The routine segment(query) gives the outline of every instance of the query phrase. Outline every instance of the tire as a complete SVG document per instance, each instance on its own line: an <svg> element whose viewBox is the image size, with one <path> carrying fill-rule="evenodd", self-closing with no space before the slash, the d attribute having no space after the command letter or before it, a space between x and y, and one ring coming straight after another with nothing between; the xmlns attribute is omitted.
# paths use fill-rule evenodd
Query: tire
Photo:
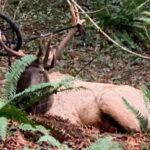
<svg viewBox="0 0 150 150"><path fill-rule="evenodd" d="M2 21L5 21L10 27L12 31L13 37L15 33L16 40L15 38L15 45L13 49L16 51L17 51L21 48L22 44L22 37L20 32L16 24L10 19L8 18L10 17L5 16L5 15L0 13L0 19L1 17ZM0 31L1 29L2 33L3 31L5 36L5 33L3 30L2 26L1 28L0 26ZM12 40L14 39L9 39L5 38L10 42L14 41Z"/></svg>

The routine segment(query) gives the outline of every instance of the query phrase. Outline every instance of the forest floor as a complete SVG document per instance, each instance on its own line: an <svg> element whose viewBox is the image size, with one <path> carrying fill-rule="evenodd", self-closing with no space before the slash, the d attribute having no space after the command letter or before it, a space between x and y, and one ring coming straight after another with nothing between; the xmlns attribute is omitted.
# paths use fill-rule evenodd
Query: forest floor
<svg viewBox="0 0 150 150"><path fill-rule="evenodd" d="M51 128L50 132L52 136L56 138L58 141L76 150L81 150L89 146L99 138L101 138L111 136L113 140L118 142L124 150L149 150L150 142L150 135L142 133L134 133L130 134L124 133L124 134L105 132L101 131L97 128L90 126L77 126L69 123L69 121L65 120L64 120L58 117L46 116L42 116L36 118L42 125L46 124L46 126ZM24 148L25 147L27 147L33 150L35 149L47 150L50 148L53 150L60 150L48 142L42 142L38 143L36 142L39 137L43 135L40 132L26 131L19 129L19 124L14 121L10 121L9 123L8 130L9 131L5 142L0 141L0 150L20 150ZM113 145L111 145L110 150L112 149L113 150ZM97 150L99 149L95 149L93 150Z"/></svg>
<svg viewBox="0 0 150 150"><path fill-rule="evenodd" d="M105 50L101 50L100 52L95 52L90 46L89 49L84 50L84 48L75 50L71 49L64 53L57 65L53 70L61 71L61 72L70 74L74 76L78 75L85 80L90 81L109 83L122 84L126 84L134 86L139 88L141 84L145 82L149 82L150 78L150 63L146 60L126 58L128 54L124 54L124 57L113 57L111 52L110 53ZM118 130L114 128L110 128L109 132L105 132L95 127L91 126L76 126L72 124L67 120L64 120L58 117L46 116L40 116L35 118L39 123L51 129L51 135L55 137L59 141L65 144L74 149L83 149L93 143L97 138L101 138L107 136L111 136L114 141L118 141L123 147L126 150L146 150L150 149L150 134L142 133L123 133L121 134L116 131ZM19 124L11 120L9 123L8 130L9 130L7 138L5 142L0 141L0 150L21 150L25 146L32 149L36 149L38 147L45 150L51 147L54 150L58 149L47 142L39 143L34 142L36 138L30 138L32 137L38 137L41 135L37 132L27 131L23 131L18 128ZM1 59L1 72L5 73L5 69L7 65L5 61Z"/></svg>
<svg viewBox="0 0 150 150"><path fill-rule="evenodd" d="M142 83L150 83L150 61L148 60L141 59L126 53L119 49L117 50L115 47L111 46L107 49L101 47L108 47L103 45L103 41L99 39L98 43L93 37L93 36L98 37L92 30L92 40L88 39L89 43L85 47L81 45L73 39L68 49L66 49L55 67L52 71L57 71L79 77L86 81L106 83L125 84L140 88ZM78 150L81 150L88 146L99 138L107 136L111 136L114 141L118 141L123 147L126 150L150 150L150 133L118 133L116 128L110 128L109 132L105 132L96 127L90 126L78 126L71 124L68 120L64 120L60 117L44 116L33 118L39 123L50 129L52 136L62 143L68 145L68 147ZM25 146L32 149L37 149L37 147L43 150L47 150L51 148L52 150L56 150L58 149L47 142L37 143L36 141L42 134L38 132L26 131L22 131L19 127L19 123L12 120L9 121L7 138L5 142L0 141L0 150L21 150ZM39 29L39 25L35 26L35 23L31 26L29 21L28 31L25 28L23 33L28 32L29 37L31 36L30 34L35 32L34 30L40 31L42 34L42 29L45 28L45 21L43 26ZM3 74L4 75L8 66L6 58L0 58L0 75ZM63 23L63 19L57 18L61 13L56 17L54 17L52 23L61 20ZM57 25L49 25L48 23L47 28L49 28ZM149 49L145 54L150 55ZM59 40L63 37L59 36Z"/></svg>

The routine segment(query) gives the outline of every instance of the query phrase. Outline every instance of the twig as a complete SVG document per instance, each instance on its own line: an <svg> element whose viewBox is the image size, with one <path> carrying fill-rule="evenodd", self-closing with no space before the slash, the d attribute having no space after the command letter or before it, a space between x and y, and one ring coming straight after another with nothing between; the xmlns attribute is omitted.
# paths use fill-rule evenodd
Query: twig
<svg viewBox="0 0 150 150"><path fill-rule="evenodd" d="M23 1L24 0L20 0L18 4L15 12L14 13L13 20L14 22L17 14L17 12L18 12Z"/></svg>
<svg viewBox="0 0 150 150"><path fill-rule="evenodd" d="M81 6L77 4L74 0L71 0L74 5L77 5L75 6L79 8L77 9L80 9L84 14L91 22L95 27L97 30L98 28L98 32L99 30L101 34L102 34L110 41L118 47L127 52L137 56L141 58L142 58L150 60L150 57L149 56L145 56L134 52L126 48L127 47L122 46L114 40L100 28L93 20L81 7Z"/></svg>
<svg viewBox="0 0 150 150"><path fill-rule="evenodd" d="M95 55L92 59L85 64L80 70L76 72L75 77L76 77L89 65L97 58L97 55ZM107 49L105 50L107 51L113 48L114 46L114 44L112 45Z"/></svg>
<svg viewBox="0 0 150 150"><path fill-rule="evenodd" d="M107 8L104 8L106 7L103 8L98 10L85 12L88 14L93 14L101 11ZM80 12L80 14L84 14L84 12Z"/></svg>
<svg viewBox="0 0 150 150"><path fill-rule="evenodd" d="M76 72L75 77L76 77L89 65L98 57L96 56L94 56L89 62L88 60L88 64L87 62L81 69L80 67L80 70Z"/></svg>
<svg viewBox="0 0 150 150"><path fill-rule="evenodd" d="M7 3L7 0L5 0L3 6L1 6L1 12L3 13Z"/></svg>

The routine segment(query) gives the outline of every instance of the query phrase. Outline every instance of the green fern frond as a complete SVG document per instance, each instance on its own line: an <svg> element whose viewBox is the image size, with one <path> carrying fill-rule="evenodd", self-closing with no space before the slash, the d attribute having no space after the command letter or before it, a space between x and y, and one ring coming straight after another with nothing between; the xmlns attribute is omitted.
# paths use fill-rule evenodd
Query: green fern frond
<svg viewBox="0 0 150 150"><path fill-rule="evenodd" d="M0 99L0 109L2 109L6 104L7 103L6 100L2 99Z"/></svg>
<svg viewBox="0 0 150 150"><path fill-rule="evenodd" d="M64 87L67 88L71 88L73 85L73 81L77 78L71 77L66 77L65 79L61 80L59 84Z"/></svg>
<svg viewBox="0 0 150 150"><path fill-rule="evenodd" d="M58 141L52 136L47 134L41 137L40 138L37 142L39 143L44 142L48 142L54 146L60 149L61 150L61 143L60 145L59 141Z"/></svg>
<svg viewBox="0 0 150 150"><path fill-rule="evenodd" d="M0 139L2 139L2 141L5 141L7 135L7 131L8 121L5 117L0 117Z"/></svg>
<svg viewBox="0 0 150 150"><path fill-rule="evenodd" d="M43 134L43 136L42 136L38 139L37 143L48 142L52 145L56 147L60 150L64 150L68 149L67 146L62 144L53 137L54 136L49 135L50 133L50 131L43 126L41 125L37 125L33 127L32 125L28 124L21 124L19 127L20 129L24 131L39 132Z"/></svg>
<svg viewBox="0 0 150 150"><path fill-rule="evenodd" d="M147 17L139 17L135 19L138 20L140 22L142 22L147 25L150 25L150 16L149 18Z"/></svg>
<svg viewBox="0 0 150 150"><path fill-rule="evenodd" d="M148 128L148 119L141 115L139 111L134 108L125 98L122 98L125 104L130 111L135 115L138 120L140 124L140 127L143 132L146 132Z"/></svg>
<svg viewBox="0 0 150 150"><path fill-rule="evenodd" d="M144 2L141 0L137 2L137 0L123 0L125 1L119 0L106 0L105 3L99 2L97 0L97 3L103 3L94 7L96 7L96 9L106 8L104 10L96 14L99 19L99 25L106 29L106 30L110 35L110 36L114 37L114 34L117 38L118 41L119 38L119 42L117 41L117 42L126 47L134 51L143 51L144 49L148 49L149 45L149 38L150 32L149 28L150 22L150 14L149 9L150 1L144 1ZM127 38L124 32L125 30L128 35L128 37ZM121 56L121 54L119 51L118 55Z"/></svg>
<svg viewBox="0 0 150 150"><path fill-rule="evenodd" d="M19 126L19 130L20 129L24 131L26 131L39 132L43 134L43 135L48 134L51 132L43 126L41 125L37 125L33 126L30 124L22 124Z"/></svg>
<svg viewBox="0 0 150 150"><path fill-rule="evenodd" d="M141 12L141 16L142 15L149 17L150 17L150 12L148 11L145 11Z"/></svg>
<svg viewBox="0 0 150 150"><path fill-rule="evenodd" d="M5 95L5 97L6 101L4 102L1 101L0 104L0 108L1 108L10 103L16 105L14 104L19 104L20 106L20 108L25 109L32 106L32 105L45 97L57 92L60 91L60 88L64 90L63 88L71 89L73 88L69 88L72 86L72 80L73 82L74 78L67 78L57 83L52 82L46 83L40 83L42 84L32 86L17 94L16 95L16 91L17 83L21 75L24 71L28 65L30 65L33 61L37 59L35 56L29 55L30 56L26 56L21 59L14 62L9 70L6 75Z"/></svg>
<svg viewBox="0 0 150 150"><path fill-rule="evenodd" d="M28 117L26 113L20 109L19 109L12 105L8 105L6 106L1 109L0 110L0 117L5 117L9 119L11 119L17 121L21 123L27 123L34 124L34 122L28 119Z"/></svg>
<svg viewBox="0 0 150 150"><path fill-rule="evenodd" d="M15 95L14 96L11 100L12 103L13 101L13 104L19 104L20 102L20 105L19 105L22 109L26 109L32 106L32 105L40 100L53 94L59 92L66 90L70 90L75 88L73 87L69 87L73 85L73 82L74 78L69 78L64 80L63 80L59 82L53 82L43 83L36 85L33 86L28 88L21 92ZM25 99L26 99L25 101L21 101ZM65 88L66 86L68 88ZM63 86L64 88L62 88ZM76 88L78 88L77 86Z"/></svg>
<svg viewBox="0 0 150 150"><path fill-rule="evenodd" d="M146 85L144 83L141 87L141 92L142 90L143 94L145 105L149 113L150 111L150 92Z"/></svg>
<svg viewBox="0 0 150 150"><path fill-rule="evenodd" d="M131 105L129 103L125 98L122 98L126 106L136 115L138 114L138 110L137 110Z"/></svg>
<svg viewBox="0 0 150 150"><path fill-rule="evenodd" d="M145 132L148 131L148 119L145 119L144 115L143 117L138 111L137 119L139 120L140 124L141 131Z"/></svg>
<svg viewBox="0 0 150 150"><path fill-rule="evenodd" d="M99 139L89 147L83 150L123 150L122 146L117 142L113 141L113 138L110 136L106 136L108 137L104 137Z"/></svg>
<svg viewBox="0 0 150 150"><path fill-rule="evenodd" d="M12 96L13 98L16 92L17 83L20 77L20 76L24 71L27 66L37 59L36 56L30 55L28 55L24 57L19 60L17 60L13 63L11 67L8 71L5 76L6 80L5 87L5 96L7 100L13 99L12 98Z"/></svg>

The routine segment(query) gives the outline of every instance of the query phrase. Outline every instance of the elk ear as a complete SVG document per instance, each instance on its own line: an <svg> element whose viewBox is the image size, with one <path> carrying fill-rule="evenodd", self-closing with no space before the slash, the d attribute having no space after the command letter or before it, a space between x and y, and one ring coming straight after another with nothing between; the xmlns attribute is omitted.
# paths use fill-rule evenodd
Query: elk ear
<svg viewBox="0 0 150 150"><path fill-rule="evenodd" d="M37 54L38 59L39 58L43 57L43 49L42 44L43 40L41 38L39 41L39 50Z"/></svg>
<svg viewBox="0 0 150 150"><path fill-rule="evenodd" d="M47 45L45 56L43 61L44 69L48 70L54 66L54 59L55 61L54 56L55 58L54 51L55 53L54 49L51 48L51 38L50 38Z"/></svg>

